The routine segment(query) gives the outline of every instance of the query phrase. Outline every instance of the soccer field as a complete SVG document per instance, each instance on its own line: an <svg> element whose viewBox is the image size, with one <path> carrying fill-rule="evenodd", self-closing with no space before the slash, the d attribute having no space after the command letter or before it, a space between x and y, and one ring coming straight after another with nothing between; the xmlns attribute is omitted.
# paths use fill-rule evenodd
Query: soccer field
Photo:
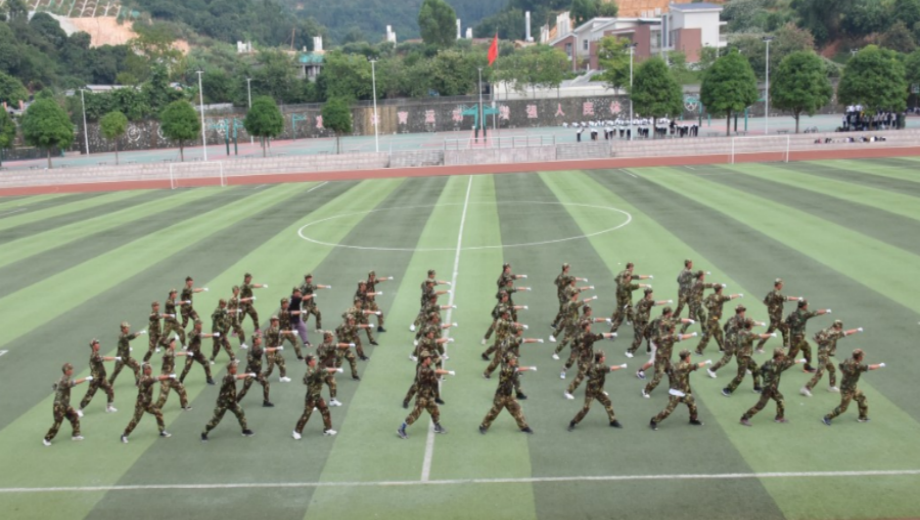
<svg viewBox="0 0 920 520"><path fill-rule="evenodd" d="M31 196L0 199L0 389L0 518L67 519L178 518L355 519L378 518L496 518L863 519L920 517L920 407L914 346L920 308L918 266L920 217L920 158L885 159L506 174ZM738 418L757 401L748 378L729 399L719 393L735 372L734 361L713 380L700 370L690 377L704 427L691 427L683 405L653 433L647 422L667 405L667 379L645 400L635 373L645 356L624 357L634 330L624 323L618 340L600 342L611 364L628 363L629 369L608 374L606 387L623 430L612 429L598 402L573 433L565 428L583 404L584 383L573 401L563 398L565 386L551 343L523 345L522 364L540 368L521 377L528 400L520 402L535 435L522 434L504 411L484 437L476 429L491 406L498 378L482 379L481 339L488 325L502 263L508 261L534 291L515 294L527 337L548 338L557 307L554 279L564 261L596 287L595 315L609 317L615 304L613 277L631 260L638 274L653 274L656 299L677 299L676 277L686 257L742 298L750 317L767 319L761 300L778 276L786 281L785 295L806 296L813 309L832 308L834 314L809 321L808 338L837 319L866 331L840 341L837 362L863 347L868 363L886 362L887 368L864 374L859 385L868 397L871 423L858 423L855 403L828 428L819 420L840 402L823 379L809 399L798 392L810 376L793 367L782 378L788 424L773 423L773 402L745 428ZM203 444L198 437L214 408L218 387L208 386L197 364L185 381L193 410L182 412L174 394L163 409L171 439L159 438L153 416L144 417L126 445L118 439L131 417L137 392L127 368L115 383L117 413L105 413L105 393L99 391L81 421L85 441L72 443L67 421L50 448L40 442L52 421L53 385L65 361L75 364L75 378L88 375L89 339L98 337L105 355L114 355L120 321L145 330L151 301L161 301L189 275L211 290L194 298L208 332L212 310L248 272L270 288L257 290L256 306L263 324L308 271L333 289L316 293L325 328L337 327L359 281L371 270L397 279L379 285L387 330L359 365L361 381L338 375L340 408L330 408L336 437L323 437L321 416L314 414L298 442L290 434L304 406L303 366L286 350L290 384L271 379L272 408L261 408L257 384L242 403L255 437L244 438L230 413ZM441 422L450 433L431 434L427 413L400 440L395 431L407 414L400 404L414 377L410 325L418 312L419 286L430 268L454 285L449 369L458 372L442 385ZM213 369L219 383L228 358L222 353ZM146 352L146 336L133 342L135 358ZM70 400L75 407L87 389L75 386ZM699 361L720 356L713 341ZM310 341L320 343L310 318Z"/></svg>

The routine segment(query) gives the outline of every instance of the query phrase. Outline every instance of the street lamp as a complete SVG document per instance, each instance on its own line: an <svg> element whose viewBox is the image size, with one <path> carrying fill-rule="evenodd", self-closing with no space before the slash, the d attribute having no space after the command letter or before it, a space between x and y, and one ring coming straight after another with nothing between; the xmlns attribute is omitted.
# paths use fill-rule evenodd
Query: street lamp
<svg viewBox="0 0 920 520"><path fill-rule="evenodd" d="M373 120L375 143L375 152L379 152L378 131L378 116L376 98L375 64L377 60L370 60L372 68L372 77L373 99Z"/></svg>
<svg viewBox="0 0 920 520"><path fill-rule="evenodd" d="M206 161L208 160L207 156L206 137L205 121L203 100L202 77L203 71L201 70L195 71L198 75L201 118L202 141L203 155L203 160Z"/></svg>
<svg viewBox="0 0 920 520"><path fill-rule="evenodd" d="M248 105L249 109L252 109L251 84L252 78L247 77L246 79L247 83ZM251 145L254 144L254 138L251 134L250 138L251 142Z"/></svg>
<svg viewBox="0 0 920 520"><path fill-rule="evenodd" d="M89 155L88 136L88 132L86 115L85 106L84 89L82 86L80 89L81 97L82 113L84 128L85 154Z"/></svg>
<svg viewBox="0 0 920 520"><path fill-rule="evenodd" d="M764 100L765 98L765 135L768 135L769 121L769 110L770 88L770 42L775 38L772 36L764 36L762 40L766 43L766 62L765 67L766 71L765 75L766 83Z"/></svg>
<svg viewBox="0 0 920 520"><path fill-rule="evenodd" d="M630 100L629 125L629 132L628 140L633 140L633 135L634 131L633 126L634 115L633 110L633 100L632 96L633 78L634 52L635 54L636 43L631 43L628 45L630 57L630 90L629 94Z"/></svg>
<svg viewBox="0 0 920 520"><path fill-rule="evenodd" d="M480 128L484 131L483 118L482 92L482 67L478 67L479 79L478 78L479 92L479 114L478 123Z"/></svg>

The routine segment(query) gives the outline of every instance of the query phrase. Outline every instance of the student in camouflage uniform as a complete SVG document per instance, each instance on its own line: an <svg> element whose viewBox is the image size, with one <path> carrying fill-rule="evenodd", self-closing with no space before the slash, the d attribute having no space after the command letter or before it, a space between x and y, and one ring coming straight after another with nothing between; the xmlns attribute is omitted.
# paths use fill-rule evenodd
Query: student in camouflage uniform
<svg viewBox="0 0 920 520"><path fill-rule="evenodd" d="M692 269L693 267L693 262L689 259L685 259L684 264L684 269L678 274L677 281L679 287L678 296L678 304L673 316L679 317L683 309L683 307L689 303L690 290L694 281L695 275Z"/></svg>
<svg viewBox="0 0 920 520"><path fill-rule="evenodd" d="M332 289L331 285L313 284L313 275L309 273L304 276L304 282L299 288L302 296L301 315L300 315L305 326L311 314L316 318L316 325L315 330L318 331L322 330L322 315L320 310L317 305L315 291L321 289Z"/></svg>
<svg viewBox="0 0 920 520"><path fill-rule="evenodd" d="M328 436L334 436L337 432L332 429L331 420L329 409L321 394L322 387L326 378L340 369L317 366L317 359L312 355L307 355L306 360L307 369L303 381L307 388L304 410L295 426L292 436L295 440L300 440L304 429L314 409L318 409L322 416L324 425L323 435Z"/></svg>
<svg viewBox="0 0 920 520"><path fill-rule="evenodd" d="M593 344L603 339L611 339L616 338L617 333L592 333L591 328L593 322L586 320L581 323L582 332L578 341L578 371L577 375L570 384L564 394L565 399L574 399L573 394L586 376L594 359L594 355Z"/></svg>
<svg viewBox="0 0 920 520"><path fill-rule="evenodd" d="M677 364L670 367L668 372L670 385L668 405L663 411L650 420L650 428L654 431L658 431L658 425L672 413L680 403L686 404L690 412L690 425L703 426L702 422L698 420L698 412L689 382L690 373L705 366L707 362L694 363L690 362L691 351L684 349L679 354L680 359Z"/></svg>
<svg viewBox="0 0 920 520"><path fill-rule="evenodd" d="M678 318L674 316L671 307L667 306L663 308L661 315L650 323L647 329L648 351L650 354L648 361L644 363L636 373L636 377L641 380L645 380L646 376L645 371L654 366L658 358L657 354L659 341L661 337L673 334L673 328L680 323L688 323L693 324L693 320L686 318ZM691 334L686 334L687 339L694 336ZM670 363L670 354L667 359Z"/></svg>
<svg viewBox="0 0 920 520"><path fill-rule="evenodd" d="M252 283L252 275L246 272L244 276L244 281L241 287L240 297L240 325L244 322L247 314L252 320L255 332L261 332L258 314L252 303L255 299L253 295L253 289L268 288L268 284L256 284Z"/></svg>
<svg viewBox="0 0 920 520"><path fill-rule="evenodd" d="M512 268L510 263L504 263L501 274L497 281L497 286L500 290L507 285L509 281L513 282L514 280L527 278L527 274L520 275L516 275L512 273Z"/></svg>
<svg viewBox="0 0 920 520"><path fill-rule="evenodd" d="M158 311L160 307L159 302L155 301L151 305L151 313L149 317L147 333L149 338L148 343L148 351L143 358L143 362L148 362L152 356L154 352L159 352L159 346L162 334L161 327L161 320L165 316Z"/></svg>
<svg viewBox="0 0 920 520"><path fill-rule="evenodd" d="M395 277L377 277L373 270L368 273L368 277L366 283L366 290L364 298L365 301L364 308L376 314L378 323L377 332L382 333L387 332L384 328L384 314L380 309L375 299L376 295L383 295L382 291L376 291L376 284L381 282L392 281Z"/></svg>
<svg viewBox="0 0 920 520"><path fill-rule="evenodd" d="M193 280L191 276L186 276L185 285L179 298L187 303L181 307L182 323L181 327L184 329L186 328L190 319L193 322L199 318L198 313L194 310L192 301L194 293L198 293L209 290L206 288L193 288Z"/></svg>
<svg viewBox="0 0 920 520"><path fill-rule="evenodd" d="M431 357L431 365L437 368L442 368L443 354L444 349L443 344L454 341L452 338L440 338L434 339L436 334L435 329L429 329L426 333L425 337L419 342L410 358L416 362L416 377L413 382L403 401L403 408L407 409L412 398L419 391L418 370L423 361L421 354L427 351ZM434 388L434 400L436 404L441 405L445 404L440 395L440 389L439 385Z"/></svg>
<svg viewBox="0 0 920 520"><path fill-rule="evenodd" d="M501 370L499 383L493 401L493 406L479 427L480 434L485 434L492 423L503 409L507 409L515 420L520 431L531 435L534 431L529 427L523 415L522 410L515 396L514 388L519 385L518 380L521 372L530 370L535 371L537 367L518 367L518 358L509 352ZM506 264L509 268L510 273L510 264Z"/></svg>
<svg viewBox="0 0 920 520"><path fill-rule="evenodd" d="M553 321L551 327L556 330L559 322L564 316L564 306L569 300L569 296L565 290L573 283L579 281L587 282L588 278L582 278L576 277L570 274L570 266L567 262L562 265L562 272L556 278L554 282L557 289L557 297L559 304L559 311Z"/></svg>
<svg viewBox="0 0 920 520"><path fill-rule="evenodd" d="M670 319L662 322L659 334L655 340L656 350L655 348L654 373L653 377L641 391L641 395L646 398L650 398L651 392L657 387L665 373L672 369L672 365L671 360L674 343L686 340L696 336L696 333L688 334L675 334L676 327L675 322ZM640 370L644 377L644 369Z"/></svg>
<svg viewBox="0 0 920 520"><path fill-rule="evenodd" d="M203 338L215 337L221 334L217 332L209 334L202 333L202 324L201 320L195 320L193 331L189 335L189 344L187 349L185 365L179 380L183 383L191 368L194 362L200 363L203 367L205 372L207 384L214 386L215 382L212 377L209 361L201 351L201 343Z"/></svg>
<svg viewBox="0 0 920 520"><path fill-rule="evenodd" d="M135 386L140 378L140 365L136 360L131 357L131 351L130 342L140 335L147 334L143 330L136 333L130 333L130 325L127 321L120 324L120 333L117 346L117 356L121 359L116 362L113 372L109 380L109 385L114 385L115 380L124 366L128 366L133 370L135 377Z"/></svg>
<svg viewBox="0 0 920 520"><path fill-rule="evenodd" d="M509 314L509 319L513 319L512 316L516 310L524 309L526 306L513 306L510 302L510 294L504 291L499 291L498 296L498 302L493 309L491 313L493 320L488 329L481 342L482 346L486 344L495 330L499 323L505 310L507 310ZM495 349L489 349L487 352L493 351Z"/></svg>
<svg viewBox="0 0 920 520"><path fill-rule="evenodd" d="M420 306L422 309L416 319L410 327L410 332L415 332L420 325L420 320L423 320L425 316L424 311L425 306L429 302L432 295L439 295L448 294L453 291L449 290L435 291L435 285L451 285L451 282L447 281L437 280L435 270L428 270L428 277L421 284L421 293Z"/></svg>
<svg viewBox="0 0 920 520"><path fill-rule="evenodd" d="M708 314L707 321L703 326L703 334L695 350L696 355L702 355L710 339L714 338L718 346L720 351L724 351L723 332L720 322L723 312L724 303L743 296L742 294L736 294L726 295L722 294L723 289L720 285L715 287L715 292L705 298L704 303Z"/></svg>
<svg viewBox="0 0 920 520"><path fill-rule="evenodd" d="M366 324L357 325L354 316L350 315L345 320L335 331L337 342L342 343L353 344L357 351L360 347L360 340L358 336L358 329L370 327L370 325ZM357 366L355 352L349 349L343 349L337 352L336 367L341 367L343 360L347 360L351 368L352 379L356 380L360 380L357 370ZM363 350L359 354L363 356Z"/></svg>
<svg viewBox="0 0 920 520"><path fill-rule="evenodd" d="M216 358L222 346L233 362L236 358L228 338L231 327L231 318L227 308L227 301L220 298L218 306L211 315L212 325L212 334L217 333L217 335L213 335L212 355L210 359L211 364L215 362Z"/></svg>
<svg viewBox="0 0 920 520"><path fill-rule="evenodd" d="M813 377L800 391L801 394L811 398L811 392L822 378L826 368L829 374L830 392L840 392L836 385L836 369L830 359L836 354L837 341L845 337L863 331L861 327L856 329L844 330L842 320L835 320L832 326L824 329L816 334L814 338L818 346L818 357L817 370Z"/></svg>
<svg viewBox="0 0 920 520"><path fill-rule="evenodd" d="M499 350L500 345L511 335L512 329L515 325L521 325L511 317L512 311L510 307L504 307L501 311L502 313L495 326L495 339L492 345L481 354L481 358L486 361L490 360L489 355Z"/></svg>
<svg viewBox="0 0 920 520"><path fill-rule="evenodd" d="M644 296L635 306L635 313L633 321L633 326L635 335L633 342L624 355L631 359L641 344L643 339L650 335L648 330L651 311L652 307L660 305L666 305L670 301L655 301L654 296L653 289L649 287L644 290Z"/></svg>
<svg viewBox="0 0 920 520"><path fill-rule="evenodd" d="M436 316L440 322L440 311L457 307L454 305L438 305L438 294L432 294L428 304L421 310L427 313L423 316L417 317L416 321L420 326L417 330L415 338L417 341L422 337L429 323L430 316ZM446 324L440 328L449 328L451 324Z"/></svg>
<svg viewBox="0 0 920 520"><path fill-rule="evenodd" d="M718 286L726 287L724 284L712 283L705 282L705 272L701 270L696 272L696 279L691 286L688 297L689 311L689 318L703 325L706 323L706 316L703 307L704 291L708 288L714 288ZM685 333L690 324L686 323L681 327L681 333Z"/></svg>
<svg viewBox="0 0 920 520"><path fill-rule="evenodd" d="M324 342L317 347L317 357L321 366L330 369L336 369L340 350L346 350L355 345L352 343L335 343L332 331L324 331ZM330 397L329 406L337 407L343 404L336 399L337 391L337 386L335 378L336 371L327 371L324 380L329 389Z"/></svg>
<svg viewBox="0 0 920 520"><path fill-rule="evenodd" d="M736 314L727 320L723 328L724 333L723 350L723 354L722 358L709 368L707 370L708 375L712 378L716 378L716 372L722 367L729 363L737 350L737 344L738 334L744 327L744 323L747 319L745 315L746 309L743 305L738 305L735 310Z"/></svg>
<svg viewBox="0 0 920 520"><path fill-rule="evenodd" d="M187 411L191 410L184 385L174 377L169 377L166 379L161 379L160 391L158 399L155 407L161 410L165 404L172 389L176 390L180 399L180 405L183 410ZM175 374L176 357L186 356L187 352L175 352L176 343L174 338L168 344L163 354L162 363L161 375L168 376Z"/></svg>
<svg viewBox="0 0 920 520"><path fill-rule="evenodd" d="M353 302L353 306L348 308L342 315L343 320L347 320L348 315L354 317L356 325L365 330L370 344L375 346L379 344L374 338L372 331L373 327L369 325L368 314L373 314L374 311L369 311L363 308L364 300L359 296L355 296ZM356 333L356 342L358 345L357 349L362 360L366 360L360 338Z"/></svg>
<svg viewBox="0 0 920 520"><path fill-rule="evenodd" d="M51 387L55 393L53 408L54 423L43 439L43 444L48 447L57 434L65 417L70 422L72 429L72 440L78 441L83 440L80 430L80 423L79 419L82 413L75 410L70 406L70 394L73 387L86 381L92 381L94 376L73 380L71 379L73 374L73 366L69 363L65 363L62 368L63 376Z"/></svg>
<svg viewBox="0 0 920 520"><path fill-rule="evenodd" d="M242 430L242 435L248 437L254 435L254 432L248 428L244 412L240 405L236 393L236 381L239 379L245 379L248 381L256 375L252 373L237 375L237 361L231 361L228 365L226 374L223 379L213 417L207 424L204 431L201 434L201 440L207 443L209 432L215 428L221 421L226 411L229 410L236 416ZM253 341L253 349L259 342L256 335Z"/></svg>
<svg viewBox="0 0 920 520"><path fill-rule="evenodd" d="M580 356L580 342L581 336L584 332L581 328L581 323L588 321L592 323L611 322L610 318L597 318L593 317L593 309L586 301L582 306L582 316L575 321L575 329L571 334L571 347L569 356L560 375L560 379L565 379L566 371L571 368ZM554 351L553 359L559 359Z"/></svg>
<svg viewBox="0 0 920 520"><path fill-rule="evenodd" d="M148 413L154 416L157 422L160 437L167 438L171 436L166 430L161 410L154 404L152 398L154 386L158 381L163 381L167 379L175 378L175 374L152 376L152 366L148 363L143 364L143 375L137 385L138 389L138 394L134 414L120 438L121 442L127 444L129 435L133 432L144 413Z"/></svg>
<svg viewBox="0 0 920 520"><path fill-rule="evenodd" d="M496 295L496 299L501 299L501 293L504 292L508 294L508 303L511 309L511 316L514 321L518 321L517 309L522 308L527 308L526 306L520 307L515 304L513 299L516 292L524 292L533 290L529 287L514 287L514 280L508 279L505 286L499 289L498 293Z"/></svg>
<svg viewBox="0 0 920 520"><path fill-rule="evenodd" d="M577 289L568 291L570 298L563 308L563 314L554 333L549 336L549 342L556 342L560 332L564 330L564 334L561 340L555 349L552 356L554 360L559 360L559 355L569 343L575 339L579 334L581 329L579 324L580 322L579 311L581 307L595 298L578 299L579 293Z"/></svg>
<svg viewBox="0 0 920 520"><path fill-rule="evenodd" d="M263 407L274 407L269 398L270 390L270 385L267 374L262 373L262 361L263 355L267 356L274 352L274 348L263 348L263 341L261 333L253 335L253 344L247 354L247 363L246 372L254 375L250 378L246 379L241 390L237 396L237 402L240 402L248 392L254 381L262 385L263 389Z"/></svg>
<svg viewBox="0 0 920 520"><path fill-rule="evenodd" d="M249 347L245 343L246 339L244 330L242 326L243 322L242 308L243 302L240 296L240 290L239 286L232 287L233 295L228 301L227 311L230 318L230 323L233 330L233 334L240 340L240 349L245 349Z"/></svg>
<svg viewBox="0 0 920 520"><path fill-rule="evenodd" d="M605 362L606 359L604 351L596 351L594 357L594 362L588 372L588 381L586 389L586 397L583 407L573 419L569 423L568 430L573 431L578 423L587 415L594 400L598 401L604 406L608 416L610 426L617 428L623 427L616 418L611 401L604 390L604 386L607 373L612 371L616 371L626 367L626 365L620 365L608 366Z"/></svg>
<svg viewBox="0 0 920 520"><path fill-rule="evenodd" d="M776 413L774 423L788 423L784 416L785 409L784 404L784 398L778 387L783 372L798 362L793 358L786 358L784 348L775 348L772 360L767 361L759 368L763 379L763 389L757 403L741 416L740 423L745 426L751 426L750 419L765 407L772 398L776 403Z"/></svg>
<svg viewBox="0 0 920 520"><path fill-rule="evenodd" d="M267 379L273 372L275 365L279 367L280 374L279 378L279 382L289 382L292 380L286 376L286 363L282 353L284 348L282 344L282 331L279 326L280 320L278 316L271 316L270 321L270 326L264 334L265 341L268 348L266 352L266 359L268 364L264 375Z"/></svg>
<svg viewBox="0 0 920 520"><path fill-rule="evenodd" d="M769 334L762 334L754 333L752 329L755 323L754 320L747 318L744 323L744 327L737 334L735 355L737 364L737 373L734 379L722 390L722 394L728 397L732 394L743 381L745 376L748 371L752 374L753 380L753 388L754 392L761 392L762 388L760 384L760 373L758 365L753 359L754 350L753 343L756 339L762 339L776 336L776 332Z"/></svg>
<svg viewBox="0 0 920 520"><path fill-rule="evenodd" d="M617 275L616 280L617 285L616 292L617 303L612 316L612 324L610 332L616 332L623 321L624 317L632 324L634 316L634 311L632 305L632 292L638 289L652 287L647 284L637 284L631 283L635 280L641 280L650 279L649 275L633 275L634 264L631 262L626 264L626 269Z"/></svg>
<svg viewBox="0 0 920 520"><path fill-rule="evenodd" d="M159 343L163 346L167 344L169 336L173 333L177 334L182 345L186 345L186 334L184 328L180 326L179 322L177 318L178 313L176 307L177 303L180 307L184 303L176 301L177 292L175 289L171 289L165 302L165 309L163 325L164 329Z"/></svg>
<svg viewBox="0 0 920 520"><path fill-rule="evenodd" d="M433 368L432 354L427 351L422 351L419 356L420 362L416 372L416 378L418 391L414 408L399 427L396 434L403 439L408 439L406 428L414 423L420 416L424 409L428 412L434 424L434 432L440 434L447 433L446 429L442 427L439 421L440 415L438 406L435 400L438 386L438 377L445 375L455 375L454 371Z"/></svg>
<svg viewBox="0 0 920 520"><path fill-rule="evenodd" d="M427 323L423 329L421 329L422 337L423 338L430 332L434 332L435 336L440 337L443 330L450 329L454 324L441 324L440 314L437 312L431 312L428 318ZM448 358L442 345L442 343L438 343L439 358L447 360ZM415 345L421 344L421 340L414 341ZM425 349L416 349L418 351Z"/></svg>
<svg viewBox="0 0 920 520"><path fill-rule="evenodd" d="M864 353L861 349L855 349L851 358L839 364L842 373L841 396L841 403L830 413L824 416L822 420L826 425L830 426L832 420L846 411L851 401L856 400L859 413L858 422L864 423L869 421L867 399L863 393L857 386L861 374L870 370L875 370L886 367L885 363L874 364L870 365L863 363Z"/></svg>
<svg viewBox="0 0 920 520"><path fill-rule="evenodd" d="M100 352L100 343L96 338L90 341L91 353L89 362L92 379L88 379L90 382L88 389L80 404L80 411L86 408L93 398L97 390L101 387L105 392L108 398L106 409L106 413L112 413L118 410L113 406L114 400L114 392L113 388L106 378L106 371L103 362L118 361L119 357L102 356Z"/></svg>
<svg viewBox="0 0 920 520"><path fill-rule="evenodd" d="M288 341L294 348L298 360L304 360L301 348L301 343L296 336L293 321L295 316L300 314L300 311L290 309L290 301L287 297L280 300L280 310L278 315L279 319L279 326L281 329L281 343ZM293 290L299 291L298 287Z"/></svg>
<svg viewBox="0 0 920 520"><path fill-rule="evenodd" d="M781 293L784 283L782 279L778 278L774 281L774 289L764 297L763 302L766 305L770 321L767 333L770 334L778 330L781 332L783 340L783 346L789 346L789 329L783 321L783 315L784 303L788 301L799 301L801 297L785 296ZM762 352L766 340L762 340L756 345L757 352Z"/></svg>
<svg viewBox="0 0 920 520"><path fill-rule="evenodd" d="M499 362L503 361L507 352L512 352L516 357L520 358L520 345L527 343L543 343L542 339L534 339L523 338L523 327L516 325L512 327L511 333L500 346L492 361L483 374L484 378L489 379L492 373L497 367ZM518 399L526 399L525 395L518 390Z"/></svg>
<svg viewBox="0 0 920 520"><path fill-rule="evenodd" d="M806 363L804 368L805 372L814 372L817 370L811 366L812 358L812 354L811 347L806 338L806 329L807 321L814 317L829 313L831 309L825 309L814 311L808 310L808 302L804 299L800 299L798 303L797 309L788 315L785 320L785 325L789 329L790 339L790 345L788 355L791 359L796 357L801 350L805 359Z"/></svg>

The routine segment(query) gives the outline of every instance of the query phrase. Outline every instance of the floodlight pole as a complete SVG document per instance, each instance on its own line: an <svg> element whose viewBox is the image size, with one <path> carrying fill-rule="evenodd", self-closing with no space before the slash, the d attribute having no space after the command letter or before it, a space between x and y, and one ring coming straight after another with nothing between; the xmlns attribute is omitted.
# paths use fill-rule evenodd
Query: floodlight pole
<svg viewBox="0 0 920 520"><path fill-rule="evenodd" d="M203 160L207 161L206 135L205 120L203 100L202 79L203 70L199 70L195 72L198 74L201 119L202 141L203 156Z"/></svg>
<svg viewBox="0 0 920 520"><path fill-rule="evenodd" d="M82 113L84 128L85 153L89 156L88 135L88 131L85 106L84 88L82 86L80 89L81 97Z"/></svg>
<svg viewBox="0 0 920 520"><path fill-rule="evenodd" d="M634 133L633 122L634 119L633 106L632 90L633 86L633 77L634 53L636 45L635 43L629 44L630 64L630 90L629 94L630 100L629 123L629 133L628 140L632 142Z"/></svg>
<svg viewBox="0 0 920 520"><path fill-rule="evenodd" d="M370 60L372 68L372 78L373 100L373 120L375 143L375 152L379 152L378 129L378 119L377 102L376 91L375 70L375 66L376 60Z"/></svg>
<svg viewBox="0 0 920 520"><path fill-rule="evenodd" d="M479 101L479 119L478 123L480 128L484 132L483 116L482 85L482 67L478 67L478 71Z"/></svg>
<svg viewBox="0 0 920 520"><path fill-rule="evenodd" d="M246 79L247 83L248 103L248 108L250 109L252 108L251 85L252 78L247 77ZM251 134L250 138L251 142L251 145L254 144L254 138Z"/></svg>
<svg viewBox="0 0 920 520"><path fill-rule="evenodd" d="M769 110L770 88L770 42L775 38L772 36L766 36L762 38L766 45L766 60L765 68L766 70L765 75L766 83L764 100L765 98L765 135L768 135L769 131Z"/></svg>

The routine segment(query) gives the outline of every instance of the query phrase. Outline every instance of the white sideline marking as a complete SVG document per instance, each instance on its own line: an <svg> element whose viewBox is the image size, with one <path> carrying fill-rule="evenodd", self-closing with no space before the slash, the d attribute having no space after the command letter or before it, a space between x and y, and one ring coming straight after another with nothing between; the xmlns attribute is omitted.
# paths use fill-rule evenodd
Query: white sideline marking
<svg viewBox="0 0 920 520"><path fill-rule="evenodd" d="M462 249L462 240L470 197L473 176L470 175L460 222L451 283L451 292L448 301L448 305L453 305L454 300L457 290L457 281L460 257ZM433 430L433 424L429 424L429 428L426 445L421 476L421 482L429 482L435 438L435 434ZM453 308L448 308L446 315L446 319L445 323L451 323L452 312ZM447 338L450 334L450 329L447 329ZM445 343L445 352L449 349ZM446 367L446 361L441 365Z"/></svg>
<svg viewBox="0 0 920 520"><path fill-rule="evenodd" d="M267 483L263 482L199 484L163 484L51 487L0 488L0 494L35 493L57 493L165 490L191 490L289 488L338 488L361 487L404 487L448 485L506 484L560 483L569 482L660 481L707 480L808 478L848 478L920 476L920 469L908 470L827 471L803 472L737 473L707 474L610 475L600 476L565 476L553 477L457 479L439 480L328 482L289 482Z"/></svg>
<svg viewBox="0 0 920 520"><path fill-rule="evenodd" d="M0 350L0 356L2 356L6 354L7 352L8 354L8 350Z"/></svg>
<svg viewBox="0 0 920 520"><path fill-rule="evenodd" d="M24 207L25 208L22 208L10 211L4 213L0 213L0 217L3 217L15 214L29 209Z"/></svg>
<svg viewBox="0 0 920 520"><path fill-rule="evenodd" d="M304 193L309 193L319 188L328 183L328 181L324 181L310 189L306 192Z"/></svg>
<svg viewBox="0 0 920 520"><path fill-rule="evenodd" d="M628 175L629 175L634 178L639 178L634 174L625 169L620 169L620 171L625 173Z"/></svg>
<svg viewBox="0 0 920 520"><path fill-rule="evenodd" d="M687 168L693 171L695 171L695 168L694 168L690 166L684 166Z"/></svg>

